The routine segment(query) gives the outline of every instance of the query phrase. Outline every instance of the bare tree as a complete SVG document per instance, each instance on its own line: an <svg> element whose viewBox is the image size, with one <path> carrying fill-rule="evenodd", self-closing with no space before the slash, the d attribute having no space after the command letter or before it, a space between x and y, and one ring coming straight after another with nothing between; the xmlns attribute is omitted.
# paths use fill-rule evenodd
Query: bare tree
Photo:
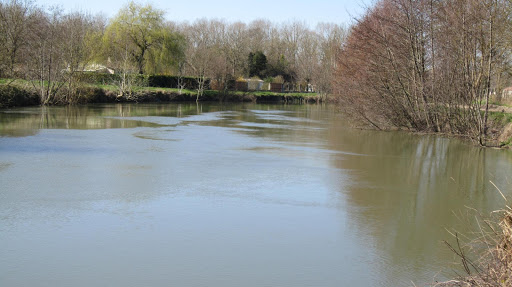
<svg viewBox="0 0 512 287"><path fill-rule="evenodd" d="M341 99L367 121L379 126L388 124L397 127L420 131L445 132L469 136L485 146L489 129L488 108L489 98L496 85L495 80L506 65L503 55L503 41L496 41L507 25L507 16L503 9L504 1L494 0L479 1L475 0L419 1L397 0L385 0L379 2L353 28L339 58L337 82Z"/></svg>
<svg viewBox="0 0 512 287"><path fill-rule="evenodd" d="M188 42L186 54L187 63L196 79L197 83L197 92L196 101L198 101L202 96L206 86L208 74L211 72L212 63L214 62L215 55L215 51L214 49L216 45L215 36L211 23L207 19L202 19L197 21L192 25L185 28L185 33Z"/></svg>
<svg viewBox="0 0 512 287"><path fill-rule="evenodd" d="M227 27L227 29L224 42L225 42L225 51L230 67L230 72L235 78L241 76L245 73L246 68L246 64L245 60L249 52L247 29L247 25L241 22L235 22Z"/></svg>
<svg viewBox="0 0 512 287"><path fill-rule="evenodd" d="M34 88L39 95L43 105L55 103L61 101L58 95L65 82L63 80L63 75L66 69L64 62L60 60L63 50L65 44L62 26L61 10L57 8L51 8L48 13L42 10L37 11L35 17L36 17L35 24L31 26L30 37L31 50L29 55L27 71Z"/></svg>
<svg viewBox="0 0 512 287"><path fill-rule="evenodd" d="M289 68L291 72L292 82L297 80L298 65L299 51L301 48L301 44L306 34L307 28L305 22L300 22L296 21L290 23L283 26L282 30L282 34L283 44L285 48L285 52L284 56L288 62Z"/></svg>
<svg viewBox="0 0 512 287"><path fill-rule="evenodd" d="M28 0L8 0L10 1L0 2L0 75L5 74L9 77L21 76L16 71L16 65L20 63L24 58L20 57L23 49L27 47L29 42L28 33L29 35L29 26L32 25L34 8L32 2Z"/></svg>
<svg viewBox="0 0 512 287"><path fill-rule="evenodd" d="M320 38L319 57L319 63L315 69L313 78L316 86L316 91L324 98L328 95L333 93L333 87L335 72L337 65L337 60L340 54L348 33L346 29L339 25L324 23L319 23L316 30Z"/></svg>
<svg viewBox="0 0 512 287"><path fill-rule="evenodd" d="M73 103L77 101L79 96L78 89L80 82L78 76L80 72L84 71L91 62L94 54L93 44L90 42L96 40L91 36L96 32L93 18L88 15L81 13L72 13L63 16L61 25L62 29L62 39L65 43L62 48L62 52L60 60L64 62L66 69L63 75L63 79L66 83L66 97L65 101L68 103Z"/></svg>
<svg viewBox="0 0 512 287"><path fill-rule="evenodd" d="M118 92L117 97L118 100L123 99L131 101L138 101L138 96L137 91L140 87L144 86L144 78L135 73L138 67L132 63L128 45L127 43L125 47L117 59L116 68L117 66L117 77L113 83L117 88Z"/></svg>
<svg viewBox="0 0 512 287"><path fill-rule="evenodd" d="M297 79L299 83L304 85L300 87L302 92L303 91L307 90L314 81L315 71L321 68L320 59L320 37L316 32L307 30L309 31L305 31L300 42L298 46L296 68L297 66Z"/></svg>

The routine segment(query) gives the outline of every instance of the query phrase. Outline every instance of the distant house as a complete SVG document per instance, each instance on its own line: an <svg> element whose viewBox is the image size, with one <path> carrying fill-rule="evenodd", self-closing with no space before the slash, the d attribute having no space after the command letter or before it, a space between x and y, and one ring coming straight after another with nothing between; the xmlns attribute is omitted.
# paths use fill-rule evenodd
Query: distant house
<svg viewBox="0 0 512 287"><path fill-rule="evenodd" d="M270 90L271 92L275 92L279 93L283 92L283 88L284 88L282 83L270 83Z"/></svg>
<svg viewBox="0 0 512 287"><path fill-rule="evenodd" d="M504 89L503 89L502 93L502 97L504 98L511 97L512 95L512 87L508 87Z"/></svg>
<svg viewBox="0 0 512 287"><path fill-rule="evenodd" d="M95 63L86 66L83 71L86 72L105 73L110 74L114 74L115 72L114 70L105 66L99 64L95 64Z"/></svg>
<svg viewBox="0 0 512 287"><path fill-rule="evenodd" d="M259 91L263 90L264 81L259 79L241 79L236 81L235 85L235 89L239 91Z"/></svg>
<svg viewBox="0 0 512 287"><path fill-rule="evenodd" d="M253 91L258 91L262 90L263 85L264 81L263 80L255 79L247 79L248 90Z"/></svg>
<svg viewBox="0 0 512 287"><path fill-rule="evenodd" d="M498 101L505 104L512 104L512 87L508 87L504 89L503 90L501 96L501 97Z"/></svg>

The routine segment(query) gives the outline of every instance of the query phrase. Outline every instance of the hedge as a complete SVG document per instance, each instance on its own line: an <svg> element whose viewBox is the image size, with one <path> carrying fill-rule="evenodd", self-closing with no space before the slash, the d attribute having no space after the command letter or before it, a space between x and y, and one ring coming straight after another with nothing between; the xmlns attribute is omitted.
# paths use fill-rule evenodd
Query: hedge
<svg viewBox="0 0 512 287"><path fill-rule="evenodd" d="M178 88L178 84L179 78L178 76L160 75L150 75L146 76L148 87L171 88ZM198 85L197 79L193 77L182 77L183 84L185 88L190 90L197 89ZM206 86L209 87L209 78L206 81Z"/></svg>
<svg viewBox="0 0 512 287"><path fill-rule="evenodd" d="M0 108L6 108L18 106L23 106L36 105L40 104L40 100L39 96L35 93L14 86L0 85Z"/></svg>
<svg viewBox="0 0 512 287"><path fill-rule="evenodd" d="M78 79L80 82L92 84L97 85L107 85L120 80L120 75L118 74L99 73L91 72L83 72L77 74ZM147 85L148 87L169 88L178 88L178 82L179 78L178 76L160 75L138 75ZM198 88L197 78L191 77L182 77L184 88L192 90ZM210 82L208 78L205 87L208 88Z"/></svg>

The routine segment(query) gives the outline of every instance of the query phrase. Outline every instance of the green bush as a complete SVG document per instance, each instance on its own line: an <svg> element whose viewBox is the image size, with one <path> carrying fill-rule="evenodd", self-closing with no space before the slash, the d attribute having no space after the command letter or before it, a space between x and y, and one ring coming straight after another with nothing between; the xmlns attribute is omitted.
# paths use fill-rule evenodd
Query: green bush
<svg viewBox="0 0 512 287"><path fill-rule="evenodd" d="M93 72L81 72L76 74L77 80L83 83L85 83L97 85L107 85L119 80L120 78L118 74L99 73Z"/></svg>

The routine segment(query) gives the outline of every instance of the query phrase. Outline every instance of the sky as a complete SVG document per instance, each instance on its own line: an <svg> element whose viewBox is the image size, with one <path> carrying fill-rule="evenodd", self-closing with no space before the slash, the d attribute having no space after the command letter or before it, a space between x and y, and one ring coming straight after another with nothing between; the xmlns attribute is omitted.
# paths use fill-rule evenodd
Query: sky
<svg viewBox="0 0 512 287"><path fill-rule="evenodd" d="M328 22L348 25L353 22L353 18L359 17L364 11L366 7L372 4L375 0L260 0L256 1L210 0L180 0L154 1L140 0L135 2L142 4L150 3L156 8L166 12L166 19L177 22L193 22L197 19L203 18L212 19L223 19L229 22L240 21L248 23L257 19L267 19L275 23L279 23L298 20L303 21L313 27L320 22ZM60 6L66 11L81 11L96 14L101 13L110 18L116 15L120 8L127 4L129 0L34 0L38 6Z"/></svg>

